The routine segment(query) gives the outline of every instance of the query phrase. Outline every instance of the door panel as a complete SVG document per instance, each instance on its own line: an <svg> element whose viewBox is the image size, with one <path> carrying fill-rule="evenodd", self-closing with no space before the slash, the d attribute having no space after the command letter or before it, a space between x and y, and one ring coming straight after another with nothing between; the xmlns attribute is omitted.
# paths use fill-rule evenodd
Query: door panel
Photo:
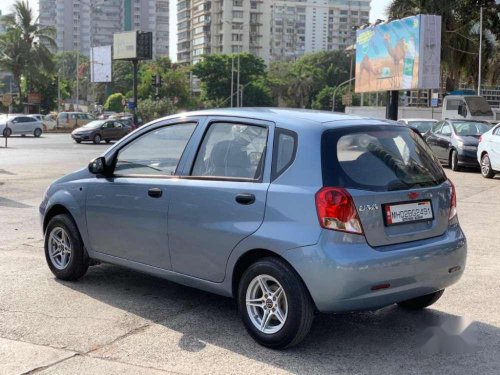
<svg viewBox="0 0 500 375"><path fill-rule="evenodd" d="M268 183L213 181L180 179L177 186L172 186L171 201L168 218L169 222L169 244L172 262L172 268L177 272L216 282L220 282L224 279L226 263L233 248L243 239L257 230L263 221ZM241 204L236 202L236 196L243 193L255 195L255 201L251 204Z"/></svg>
<svg viewBox="0 0 500 375"><path fill-rule="evenodd" d="M178 185L172 188L171 202L169 210L169 245L173 271L219 283L224 280L226 264L231 252L238 243L258 229L263 221L270 173L265 166L270 164L271 158L270 146L272 141L270 136L273 125L268 123L245 122L241 119L219 121L215 119L205 127L203 139L197 138L201 144L196 154L191 154Z"/></svg>
<svg viewBox="0 0 500 375"><path fill-rule="evenodd" d="M171 269L168 242L167 220L171 193L170 188L179 181L174 175L190 138L196 127L196 121L187 123L162 126L140 135L120 149L116 158L114 174L111 178L98 178L88 187L86 207L87 225L92 250L114 256L164 269Z"/></svg>
<svg viewBox="0 0 500 375"><path fill-rule="evenodd" d="M490 155L491 153L490 159L492 166L493 170L500 171L500 127L498 127L491 136L490 139L489 143Z"/></svg>
<svg viewBox="0 0 500 375"><path fill-rule="evenodd" d="M88 187L87 193L86 212L89 236L92 250L106 254L165 269L170 269L170 261L168 251L167 220L169 196L168 192L169 180L125 178L114 178L112 179L98 179ZM163 193L161 197L155 198L149 196L147 191L152 188L162 189Z"/></svg>

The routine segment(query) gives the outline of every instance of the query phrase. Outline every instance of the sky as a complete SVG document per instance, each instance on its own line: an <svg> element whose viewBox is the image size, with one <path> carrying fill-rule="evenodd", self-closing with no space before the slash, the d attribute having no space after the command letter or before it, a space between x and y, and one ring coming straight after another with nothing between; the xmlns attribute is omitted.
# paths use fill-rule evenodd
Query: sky
<svg viewBox="0 0 500 375"><path fill-rule="evenodd" d="M176 0L170 0L170 56L175 62L176 58L177 47L176 44L176 32L175 28L176 24ZM372 22L378 19L385 19L385 8L387 7L391 0L372 0L371 4L370 21ZM2 14L6 14L12 10L12 5L15 0L0 0L0 9ZM28 0L29 3L38 15L38 0Z"/></svg>

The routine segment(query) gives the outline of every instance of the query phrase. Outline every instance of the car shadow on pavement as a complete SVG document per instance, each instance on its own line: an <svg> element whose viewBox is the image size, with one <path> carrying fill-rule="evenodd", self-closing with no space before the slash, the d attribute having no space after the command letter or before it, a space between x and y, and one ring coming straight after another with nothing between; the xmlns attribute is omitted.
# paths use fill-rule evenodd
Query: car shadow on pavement
<svg viewBox="0 0 500 375"><path fill-rule="evenodd" d="M495 347L500 347L500 329L490 325L442 312L432 308L418 312L406 311L394 305L372 312L362 312L339 314L317 314L309 335L303 343L296 347L281 352L262 347L255 343L246 332L239 318L235 301L112 265L103 264L90 268L86 276L76 283L58 281L66 286L111 306L156 323L154 331L141 331L140 335L151 335L146 341L150 346L147 354L132 345L127 346L126 358L151 355L156 358L141 358L137 360L153 362L174 351L194 353L203 352L209 344L256 361L293 373L378 373L410 373L414 374L429 373L480 373L485 374L494 373L500 364ZM176 340L161 341L162 331L164 336L180 337ZM111 348L110 353L118 352L118 348ZM169 317L167 311L174 311Z"/></svg>

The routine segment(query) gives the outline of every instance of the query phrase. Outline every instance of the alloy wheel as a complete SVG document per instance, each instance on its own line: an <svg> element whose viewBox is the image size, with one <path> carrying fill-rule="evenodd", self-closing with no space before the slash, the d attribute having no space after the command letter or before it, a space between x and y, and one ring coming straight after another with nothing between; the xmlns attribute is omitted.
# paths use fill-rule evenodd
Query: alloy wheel
<svg viewBox="0 0 500 375"><path fill-rule="evenodd" d="M249 283L246 294L246 302L247 312L251 322L260 332L267 334L274 334L282 329L286 321L288 313L288 304L286 294L281 284L272 276L263 274L257 276Z"/></svg>
<svg viewBox="0 0 500 375"><path fill-rule="evenodd" d="M48 247L50 260L56 269L61 270L66 268L70 262L72 254L72 248L70 239L67 233L63 228L59 227L54 227L49 235Z"/></svg>
<svg viewBox="0 0 500 375"><path fill-rule="evenodd" d="M481 160L481 172L483 176L486 176L490 174L490 161L488 156L486 155L485 154Z"/></svg>

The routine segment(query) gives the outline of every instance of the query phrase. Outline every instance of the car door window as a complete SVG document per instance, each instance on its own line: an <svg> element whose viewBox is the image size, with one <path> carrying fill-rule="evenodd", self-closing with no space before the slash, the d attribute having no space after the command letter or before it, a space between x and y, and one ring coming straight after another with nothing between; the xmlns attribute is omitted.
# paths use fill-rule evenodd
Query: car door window
<svg viewBox="0 0 500 375"><path fill-rule="evenodd" d="M248 125L229 123L214 123L209 127L199 150L192 169L191 176L233 178L242 179L259 180L262 176L265 153L268 131L266 127L254 125Z"/></svg>
<svg viewBox="0 0 500 375"><path fill-rule="evenodd" d="M166 126L149 132L141 136L119 151L115 168L115 176L141 176L145 175L162 176L169 176L174 175L185 148L196 126L196 123L186 123Z"/></svg>
<svg viewBox="0 0 500 375"><path fill-rule="evenodd" d="M443 125L443 127L437 132L443 136L451 136L452 133L451 126L447 123Z"/></svg>

